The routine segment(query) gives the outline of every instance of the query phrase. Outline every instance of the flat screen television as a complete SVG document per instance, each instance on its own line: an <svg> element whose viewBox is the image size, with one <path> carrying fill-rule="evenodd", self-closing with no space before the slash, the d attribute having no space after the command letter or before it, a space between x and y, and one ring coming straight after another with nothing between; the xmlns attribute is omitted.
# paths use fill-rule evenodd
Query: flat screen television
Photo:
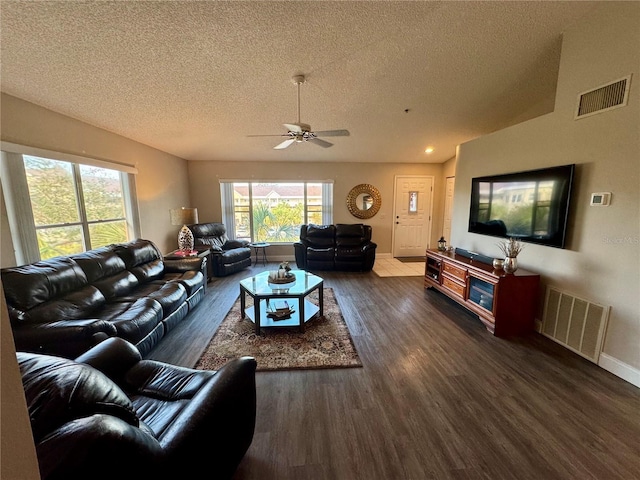
<svg viewBox="0 0 640 480"><path fill-rule="evenodd" d="M560 248L565 246L568 215L575 164L506 174L472 178L469 232L506 238L512 237L524 242L535 243Z"/></svg>

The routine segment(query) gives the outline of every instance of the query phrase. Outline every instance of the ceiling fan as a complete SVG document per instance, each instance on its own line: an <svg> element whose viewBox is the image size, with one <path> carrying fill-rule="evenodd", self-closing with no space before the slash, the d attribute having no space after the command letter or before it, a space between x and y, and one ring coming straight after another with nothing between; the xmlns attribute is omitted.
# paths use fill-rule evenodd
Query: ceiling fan
<svg viewBox="0 0 640 480"><path fill-rule="evenodd" d="M279 135L247 135L250 137L258 137L271 136L286 137L284 141L274 147L274 149L284 149L295 143L310 142L325 148L331 147L334 144L318 137L350 136L349 130L330 130L313 132L310 125L305 123L301 123L300 118L300 87L305 81L305 75L297 75L292 78L293 83L297 85L297 94L298 122L283 125L289 132Z"/></svg>

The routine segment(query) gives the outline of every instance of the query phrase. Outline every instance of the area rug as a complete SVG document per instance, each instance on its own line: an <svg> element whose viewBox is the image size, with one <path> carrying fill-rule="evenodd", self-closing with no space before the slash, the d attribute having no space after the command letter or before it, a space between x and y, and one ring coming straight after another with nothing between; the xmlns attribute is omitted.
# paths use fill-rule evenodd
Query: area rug
<svg viewBox="0 0 640 480"><path fill-rule="evenodd" d="M278 328L262 329L261 335L256 335L254 324L247 319L240 319L240 302L238 298L218 329L196 365L196 369L207 369L216 370L229 360L236 357L248 355L257 358L257 371L358 367L362 365L332 289L324 287L324 316L312 318L306 325L304 334L297 328ZM309 300L317 304L317 290L309 295ZM252 306L252 299L247 295L247 307Z"/></svg>

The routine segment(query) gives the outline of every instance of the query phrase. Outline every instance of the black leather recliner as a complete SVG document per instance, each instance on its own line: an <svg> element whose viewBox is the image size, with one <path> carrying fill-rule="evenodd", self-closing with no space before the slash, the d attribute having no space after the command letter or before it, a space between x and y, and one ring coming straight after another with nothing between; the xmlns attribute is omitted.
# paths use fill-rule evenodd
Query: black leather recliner
<svg viewBox="0 0 640 480"><path fill-rule="evenodd" d="M300 235L300 241L294 244L295 255L298 268L305 270L334 270L335 264L335 225L318 225L310 224L301 226Z"/></svg>
<svg viewBox="0 0 640 480"><path fill-rule="evenodd" d="M189 478L230 479L252 441L255 427L256 403L255 377L256 361L251 357L242 357L230 361L217 371L196 370L142 359L137 349L125 340L115 337L104 341L74 360L49 355L17 352L42 480L172 479Z"/></svg>
<svg viewBox="0 0 640 480"><path fill-rule="evenodd" d="M301 226L300 233L300 241L294 244L295 257L298 268L311 271L318 270L369 271L373 268L375 261L375 253L377 245L371 241L372 230L371 226L362 224L352 224L318 225L310 224Z"/></svg>
<svg viewBox="0 0 640 480"><path fill-rule="evenodd" d="M251 250L247 241L233 240L227 238L225 224L213 222L188 225L194 236L194 248L199 251L209 248L208 263L210 270L210 276L222 277L237 272L247 267L251 266Z"/></svg>

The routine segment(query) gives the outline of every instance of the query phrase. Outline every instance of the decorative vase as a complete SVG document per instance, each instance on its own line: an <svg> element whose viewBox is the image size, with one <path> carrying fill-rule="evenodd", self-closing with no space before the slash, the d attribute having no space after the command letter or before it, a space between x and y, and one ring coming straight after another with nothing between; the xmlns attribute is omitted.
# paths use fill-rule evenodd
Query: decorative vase
<svg viewBox="0 0 640 480"><path fill-rule="evenodd" d="M517 257L505 257L504 261L503 268L506 273L512 273L516 271L518 267L517 261Z"/></svg>
<svg viewBox="0 0 640 480"><path fill-rule="evenodd" d="M493 261L492 266L493 264L494 269L498 270L502 270L504 265L504 260L502 259L494 258Z"/></svg>
<svg viewBox="0 0 640 480"><path fill-rule="evenodd" d="M178 237L178 246L181 251L186 251L190 252L193 251L194 245L194 238L193 234L189 228L185 224L179 232Z"/></svg>

